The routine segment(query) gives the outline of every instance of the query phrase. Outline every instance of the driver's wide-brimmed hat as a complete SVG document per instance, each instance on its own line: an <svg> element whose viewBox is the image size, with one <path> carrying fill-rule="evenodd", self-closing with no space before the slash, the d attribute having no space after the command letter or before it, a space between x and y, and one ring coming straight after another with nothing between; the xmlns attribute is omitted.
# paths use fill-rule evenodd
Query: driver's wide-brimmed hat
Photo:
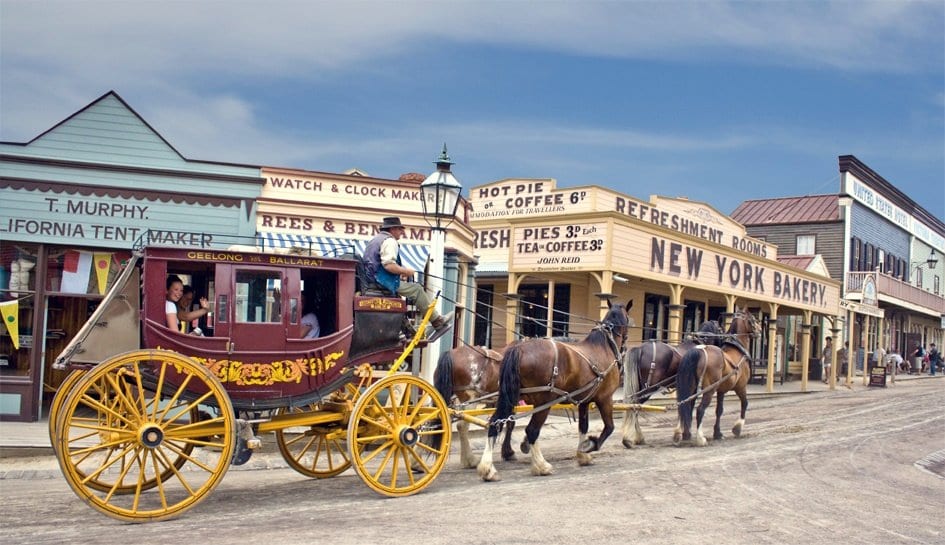
<svg viewBox="0 0 945 545"><path fill-rule="evenodd" d="M388 230L392 228L399 227L403 228L404 226L400 221L399 217L385 217L380 228L382 230Z"/></svg>

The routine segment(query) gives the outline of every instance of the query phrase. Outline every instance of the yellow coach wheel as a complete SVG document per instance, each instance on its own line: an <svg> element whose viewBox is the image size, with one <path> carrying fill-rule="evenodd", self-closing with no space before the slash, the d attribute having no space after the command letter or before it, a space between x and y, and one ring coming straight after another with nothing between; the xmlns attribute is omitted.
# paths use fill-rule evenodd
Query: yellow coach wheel
<svg viewBox="0 0 945 545"><path fill-rule="evenodd" d="M201 365L177 353L153 350L132 352L115 357L96 366L77 382L60 409L57 420L56 453L67 481L75 493L99 511L121 520L140 522L170 518L194 506L216 487L229 467L235 445L234 414L227 394L218 380ZM194 416L200 406L216 407L217 416L198 422Z"/></svg>
<svg viewBox="0 0 945 545"><path fill-rule="evenodd" d="M301 426L276 430L276 441L283 458L291 468L304 475L315 478L328 478L342 473L351 466L344 429L336 425L325 424L323 425ZM318 405L310 405L305 408L288 409L292 412L310 412L318 409Z"/></svg>
<svg viewBox="0 0 945 545"><path fill-rule="evenodd" d="M71 392L72 387L85 375L85 370L73 370L61 384L54 397L49 410L49 426L50 443L55 451L57 447L56 433L60 409ZM103 475L97 478L86 481L89 486L101 491L110 491L115 483L103 480ZM186 457L193 451L194 445L188 444L184 446L182 455L177 457L173 465L178 470L186 461ZM116 489L115 493L120 494L130 493L137 489L137 484L127 484ZM159 481L155 478L144 481L141 485L143 489L149 489L155 486ZM126 455L125 460L118 462L120 467L132 462L131 455ZM112 454L116 455L124 449L120 444L112 449ZM168 469L161 476L162 481L167 479L172 469ZM196 408L191 412L191 416L196 422L198 413Z"/></svg>
<svg viewBox="0 0 945 545"><path fill-rule="evenodd" d="M112 491L116 494L128 494L140 489L147 490L170 477L172 472L182 467L193 450L195 445L191 443L183 444L180 453L173 462L173 467L165 470L161 475L147 478L140 483L136 482L117 483L109 477L124 476L123 468L134 463L134 452L127 449L127 443L118 443L111 446L107 452L101 454L104 458L104 463L114 463L119 470L115 472L102 472L89 478L80 467L72 468L86 485L97 490L107 492ZM50 412L50 434L54 452L58 453L57 431L65 428L70 420L59 411L70 393L73 386L85 375L85 371L76 370L62 384L69 389L60 389L53 401ZM109 410L99 410L96 417L108 426L123 426L122 422L115 419L110 411L121 405L122 397L112 395ZM96 387L96 391L108 390L108 378L103 376ZM190 421L195 422L200 419L197 407L193 407L189 415ZM145 391L146 403L150 403L154 395Z"/></svg>
<svg viewBox="0 0 945 545"><path fill-rule="evenodd" d="M420 491L432 482L444 466L449 455L450 443L450 416L446 403L432 385L417 377L406 375L392 375L384 378L374 384L363 393L354 407L348 430L348 442L355 471L374 491L387 496L406 496ZM434 447L434 438L440 439Z"/></svg>
<svg viewBox="0 0 945 545"><path fill-rule="evenodd" d="M55 449L57 444L56 437L56 424L60 409L71 391L72 388L78 381L84 375L85 371L77 369L70 372L60 385L55 394L51 403L48 414L48 428L51 446Z"/></svg>

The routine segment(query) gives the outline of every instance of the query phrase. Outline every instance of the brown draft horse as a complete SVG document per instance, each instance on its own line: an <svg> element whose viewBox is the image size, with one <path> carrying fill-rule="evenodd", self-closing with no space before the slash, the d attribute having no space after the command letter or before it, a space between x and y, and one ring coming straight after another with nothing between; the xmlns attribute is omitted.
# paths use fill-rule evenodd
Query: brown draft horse
<svg viewBox="0 0 945 545"><path fill-rule="evenodd" d="M684 341L675 346L655 340L648 341L629 350L627 362L624 369L626 393L625 398L628 403L644 403L662 388L674 384L679 365L684 355L692 348L700 344L720 346L723 335L717 321L711 320L703 323L698 332L687 335ZM626 448L645 443L639 421L639 411L627 408L622 429L623 435L622 445Z"/></svg>
<svg viewBox="0 0 945 545"><path fill-rule="evenodd" d="M676 383L679 421L673 437L674 443L692 440L690 432L694 399L700 391L704 392L696 413L696 446L705 446L707 441L702 432L702 418L715 392L717 400L713 438L720 441L723 437L720 428L720 420L723 413L724 394L733 389L741 402L740 416L731 431L738 438L744 425L747 408L747 386L751 373L751 359L749 351L750 338L760 332L760 326L752 314L743 309L736 311L728 332L733 337L723 340L721 347L713 346L698 346L688 351L681 361Z"/></svg>
<svg viewBox="0 0 945 545"><path fill-rule="evenodd" d="M613 431L613 394L620 382L619 364L628 329L628 308L613 303L601 324L592 329L584 340L572 343L548 339L525 339L509 345L503 358L498 401L488 428L488 442L477 469L481 478L486 481L499 480L492 458L497 435L505 422L511 422L515 405L521 399L534 406L531 418L526 428L523 450L531 453L532 474L537 475L551 475L554 468L544 459L537 443L540 431L553 405L562 401L577 404L580 435L576 459L580 465L592 464L591 452L598 450ZM604 426L599 436L588 436L588 409L591 402L597 404Z"/></svg>
<svg viewBox="0 0 945 545"><path fill-rule="evenodd" d="M476 400L494 405L499 387L500 369L501 361L505 348L498 351L482 347L463 345L441 354L434 375L434 385L443 398L451 405L461 407ZM468 435L469 423L460 419L456 425L460 440L460 459L463 467L468 468L476 467L477 459L472 452ZM511 436L515 421L510 421L506 431L502 446L502 458L507 461L516 459L511 445ZM439 439L439 435L435 435L434 439ZM439 445L433 447L438 449Z"/></svg>

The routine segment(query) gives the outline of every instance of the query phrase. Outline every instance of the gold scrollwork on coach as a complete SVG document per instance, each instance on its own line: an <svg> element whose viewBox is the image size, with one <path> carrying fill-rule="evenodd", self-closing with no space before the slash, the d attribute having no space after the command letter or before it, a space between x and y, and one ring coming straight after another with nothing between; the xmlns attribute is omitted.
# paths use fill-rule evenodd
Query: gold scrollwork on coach
<svg viewBox="0 0 945 545"><path fill-rule="evenodd" d="M227 360L221 360L210 358L194 358L212 372L223 383L228 383L240 386L267 386L279 383L300 383L304 375L315 376L324 373L337 366L345 352L335 352L327 355L323 358L300 358L293 360L282 360L271 363L249 363Z"/></svg>

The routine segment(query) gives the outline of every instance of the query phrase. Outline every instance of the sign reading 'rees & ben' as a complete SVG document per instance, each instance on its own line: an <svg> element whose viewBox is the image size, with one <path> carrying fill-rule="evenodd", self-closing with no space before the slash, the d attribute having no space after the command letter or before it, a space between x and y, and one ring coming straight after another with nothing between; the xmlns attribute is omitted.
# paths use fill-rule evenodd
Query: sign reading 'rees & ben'
<svg viewBox="0 0 945 545"><path fill-rule="evenodd" d="M512 265L512 270L549 271L594 270L604 267L606 263L605 247L607 224L603 222L597 223L577 223L562 225L528 226L514 228L511 244Z"/></svg>

